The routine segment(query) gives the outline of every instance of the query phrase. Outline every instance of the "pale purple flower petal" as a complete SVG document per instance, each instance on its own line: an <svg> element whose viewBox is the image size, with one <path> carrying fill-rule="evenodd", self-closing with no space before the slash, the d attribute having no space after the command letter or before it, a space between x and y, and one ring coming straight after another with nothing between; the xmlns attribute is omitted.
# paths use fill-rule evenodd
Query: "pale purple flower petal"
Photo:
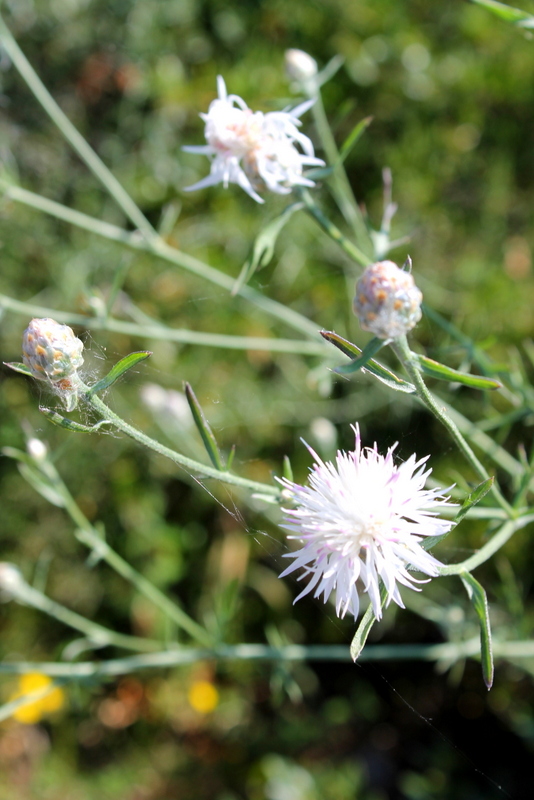
<svg viewBox="0 0 534 800"><path fill-rule="evenodd" d="M324 462L312 449L308 448L315 460L307 485L302 486L286 479L280 481L294 505L284 510L285 518L283 527L291 533L287 538L299 541L303 547L285 556L294 562L282 572L280 578L300 569L305 570L298 580L308 579L308 583L296 600L313 591L314 597L322 596L325 603L334 591L336 612L341 618L349 611L357 618L359 611L359 589L367 592L376 617L381 618L380 583L384 583L387 593L386 606L392 601L404 608L397 584L418 590L417 584L426 581L415 578L408 570L412 567L431 577L437 575L440 562L420 545L424 537L444 535L452 528L452 522L436 516L442 509L455 507L438 489L425 489L425 483L431 471L425 468L428 457L418 460L414 454L403 463L395 464L393 458L394 445L383 456L378 453L376 444L371 448L362 448L358 425L353 428L356 436L355 450L351 452L338 451L335 462Z"/></svg>

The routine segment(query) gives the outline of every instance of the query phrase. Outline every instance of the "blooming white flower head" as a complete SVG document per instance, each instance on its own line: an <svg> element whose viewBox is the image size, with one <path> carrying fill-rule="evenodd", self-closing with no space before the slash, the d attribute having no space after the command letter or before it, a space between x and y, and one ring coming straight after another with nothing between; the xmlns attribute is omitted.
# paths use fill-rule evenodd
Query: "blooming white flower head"
<svg viewBox="0 0 534 800"><path fill-rule="evenodd" d="M369 265L357 283L353 306L354 312L358 318L363 329L371 332L380 338L389 340L405 334L415 326L421 317L422 292L416 287L412 274L401 269L393 261L383 261Z"/></svg>
<svg viewBox="0 0 534 800"><path fill-rule="evenodd" d="M440 562L421 546L424 537L443 535L451 529L453 523L436 517L441 508L454 507L438 489L424 489L430 470L425 468L428 456L419 460L413 455L403 463L395 465L392 455L396 445L390 448L385 456L379 455L376 444L371 448L362 448L358 425L352 427L356 437L355 451L350 452L338 451L335 462L325 462L309 447L315 460L307 486L302 486L287 479L279 479L295 506L285 510L284 528L292 533L288 538L298 540L304 546L286 556L294 561L279 577L304 568L302 579L308 579L307 585L294 602L313 591L315 597L323 596L324 603L335 590L336 612L342 618L348 611L357 618L359 611L359 587L368 594L376 617L381 619L380 580L387 589L386 606L392 600L404 608L398 583L417 590L416 583L425 582L415 578L408 570L412 567L430 576L437 576Z"/></svg>
<svg viewBox="0 0 534 800"><path fill-rule="evenodd" d="M211 170L208 176L185 190L190 191L221 183L226 187L231 183L236 183L260 204L264 202L258 193L266 189L279 194L288 194L295 185L314 186L314 182L302 175L303 166L323 166L325 162L315 157L313 145L310 139L298 130L301 123L299 118L314 102L308 101L289 111L263 113L251 111L240 96L228 95L223 77L219 76L217 80L218 96L210 105L207 114L199 114L205 122L206 145L183 147L185 151L204 154L211 158Z"/></svg>
<svg viewBox="0 0 534 800"><path fill-rule="evenodd" d="M61 324L50 318L33 318L24 332L22 341L23 361L34 377L40 380L48 381L54 392L60 396L68 412L76 408L79 379L77 371L83 364L83 342L76 337L69 326Z"/></svg>

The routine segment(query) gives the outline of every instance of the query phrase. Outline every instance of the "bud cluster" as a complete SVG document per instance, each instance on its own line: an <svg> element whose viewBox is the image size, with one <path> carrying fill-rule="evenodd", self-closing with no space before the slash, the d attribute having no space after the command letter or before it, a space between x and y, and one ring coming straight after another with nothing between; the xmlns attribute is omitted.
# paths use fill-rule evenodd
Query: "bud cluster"
<svg viewBox="0 0 534 800"><path fill-rule="evenodd" d="M35 318L30 322L23 335L22 347L24 364L28 367L35 378L41 380L48 381L55 393L59 395L68 411L73 410L76 406L79 381L77 370L83 365L83 342L76 337L69 326L61 324L50 318Z"/></svg>
<svg viewBox="0 0 534 800"><path fill-rule="evenodd" d="M421 318L421 310L422 294L417 287L411 274L401 269L392 261L376 262L367 268L357 283L353 306L354 312L358 318L363 329L371 332L381 339L391 340L403 335L413 328Z"/></svg>

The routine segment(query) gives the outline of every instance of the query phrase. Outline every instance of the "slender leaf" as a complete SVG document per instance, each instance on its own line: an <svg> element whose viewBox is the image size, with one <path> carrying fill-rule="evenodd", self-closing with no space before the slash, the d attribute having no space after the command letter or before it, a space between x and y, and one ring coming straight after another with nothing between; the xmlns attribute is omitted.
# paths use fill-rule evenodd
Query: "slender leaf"
<svg viewBox="0 0 534 800"><path fill-rule="evenodd" d="M283 465L283 477L287 480L293 482L293 472L290 460L288 456L284 454Z"/></svg>
<svg viewBox="0 0 534 800"><path fill-rule="evenodd" d="M25 364L16 362L3 362L4 365L8 367L14 371L29 377L33 377L31 370Z"/></svg>
<svg viewBox="0 0 534 800"><path fill-rule="evenodd" d="M227 459L226 467L226 471L231 471L235 455L236 450L236 446L237 445L233 444Z"/></svg>
<svg viewBox="0 0 534 800"><path fill-rule="evenodd" d="M410 383L400 378L390 370L371 358L361 370L367 372L380 381L393 389L407 393L411 393L415 392L415 387ZM362 350L352 343L332 331L326 331L322 330L320 335L335 346L351 359L356 358L362 354Z"/></svg>
<svg viewBox="0 0 534 800"><path fill-rule="evenodd" d="M363 134L372 122L373 117L369 116L358 122L344 142L341 148L339 162L344 162Z"/></svg>
<svg viewBox="0 0 534 800"><path fill-rule="evenodd" d="M87 426L64 417L52 409L40 406L39 409L47 418L51 422L56 425L74 432L80 432L89 433L98 431L102 425L111 424L108 420L102 420L91 426Z"/></svg>
<svg viewBox="0 0 534 800"><path fill-rule="evenodd" d="M149 351L139 351L130 354L119 361L110 371L107 375L90 388L86 396L90 397L95 394L106 389L114 383L129 370L153 354Z"/></svg>
<svg viewBox="0 0 534 800"><path fill-rule="evenodd" d="M454 520L454 524L458 525L472 507L481 501L486 494L490 491L494 483L494 476L492 476L479 484L468 496L462 504Z"/></svg>
<svg viewBox="0 0 534 800"><path fill-rule="evenodd" d="M491 630L490 624L488 603L486 593L482 586L468 571L460 573L460 576L469 598L478 617L480 628L481 652L481 662L484 682L489 691L493 683L494 671Z"/></svg>
<svg viewBox="0 0 534 800"><path fill-rule="evenodd" d="M423 372L428 375L436 379L459 383L474 388L492 390L502 388L502 384L497 380L458 371L425 356L417 355L417 358Z"/></svg>
<svg viewBox="0 0 534 800"><path fill-rule="evenodd" d="M377 619L374 612L372 604L369 605L362 618L351 643L350 650L350 654L353 661L356 662L360 655L364 647L370 632ZM382 584L381 589L380 602L382 608L387 596L387 589Z"/></svg>
<svg viewBox="0 0 534 800"><path fill-rule="evenodd" d="M491 490L494 482L494 477L492 476L477 486L467 497L462 504L454 520L454 524L448 532L438 536L425 537L424 541L421 543L425 550L429 550L437 544L441 542L446 538L465 516L471 508L481 501L486 494Z"/></svg>
<svg viewBox="0 0 534 800"><path fill-rule="evenodd" d="M526 20L534 20L533 16L526 12L511 6L502 3L495 0L473 0L471 1L485 8L500 18L512 22L520 24Z"/></svg>
<svg viewBox="0 0 534 800"><path fill-rule="evenodd" d="M184 385L184 390L197 428L201 436L206 449L211 461L215 468L221 471L225 469L223 461L216 439L190 384L186 382Z"/></svg>
<svg viewBox="0 0 534 800"><path fill-rule="evenodd" d="M375 337L368 342L368 343L363 349L359 357L351 361L349 365L338 367L333 370L335 372L343 375L352 374L365 367L367 363L385 344L384 340Z"/></svg>
<svg viewBox="0 0 534 800"><path fill-rule="evenodd" d="M64 507L65 500L52 484L50 480L40 471L33 466L25 463L19 463L18 467L21 474L28 483L51 504L60 507Z"/></svg>
<svg viewBox="0 0 534 800"><path fill-rule="evenodd" d="M232 290L232 294L235 295L239 292L243 285L247 283L255 272L259 269L268 265L274 254L274 249L278 236L282 229L296 211L301 210L305 205L300 202L296 202L286 207L281 214L267 224L259 233L254 243L251 257L245 263L237 280Z"/></svg>

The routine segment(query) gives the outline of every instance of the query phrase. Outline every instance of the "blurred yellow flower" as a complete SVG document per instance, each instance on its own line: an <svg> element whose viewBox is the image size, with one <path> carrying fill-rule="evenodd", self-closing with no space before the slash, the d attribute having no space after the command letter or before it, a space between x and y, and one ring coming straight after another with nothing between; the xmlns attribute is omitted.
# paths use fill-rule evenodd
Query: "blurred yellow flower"
<svg viewBox="0 0 534 800"><path fill-rule="evenodd" d="M44 692L47 688L51 689L43 697L20 707L11 715L18 721L25 724L35 724L45 715L57 711L64 705L65 695L61 688L53 688L53 681L49 676L38 673L30 673L20 676L18 689L9 697L10 701L24 697L40 690Z"/></svg>
<svg viewBox="0 0 534 800"><path fill-rule="evenodd" d="M218 704L219 700L219 693L213 684L208 681L200 680L193 683L189 689L188 694L188 700L193 709L202 714L207 714L214 710Z"/></svg>

